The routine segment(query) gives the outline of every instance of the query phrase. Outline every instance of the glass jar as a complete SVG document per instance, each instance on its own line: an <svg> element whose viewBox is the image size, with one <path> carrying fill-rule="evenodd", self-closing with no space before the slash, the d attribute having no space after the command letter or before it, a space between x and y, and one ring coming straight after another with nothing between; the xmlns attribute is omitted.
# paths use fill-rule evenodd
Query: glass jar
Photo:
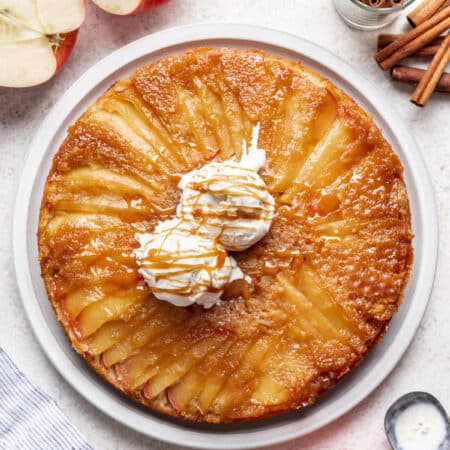
<svg viewBox="0 0 450 450"><path fill-rule="evenodd" d="M334 6L340 16L350 27L362 30L376 30L384 27L391 23L399 14L404 9L416 0L405 0L402 5L385 8L378 8L372 7L363 3L358 0L333 0Z"/></svg>

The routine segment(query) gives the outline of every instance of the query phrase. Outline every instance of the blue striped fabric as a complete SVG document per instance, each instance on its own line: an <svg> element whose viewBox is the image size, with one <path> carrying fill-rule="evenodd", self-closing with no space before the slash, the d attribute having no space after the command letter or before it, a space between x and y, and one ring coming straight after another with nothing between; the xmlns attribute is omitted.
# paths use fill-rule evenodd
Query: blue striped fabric
<svg viewBox="0 0 450 450"><path fill-rule="evenodd" d="M91 446L85 441L76 429L68 420L61 411L54 400L38 388L34 386L16 366L5 352L0 347L0 449L15 450L93 450Z"/></svg>

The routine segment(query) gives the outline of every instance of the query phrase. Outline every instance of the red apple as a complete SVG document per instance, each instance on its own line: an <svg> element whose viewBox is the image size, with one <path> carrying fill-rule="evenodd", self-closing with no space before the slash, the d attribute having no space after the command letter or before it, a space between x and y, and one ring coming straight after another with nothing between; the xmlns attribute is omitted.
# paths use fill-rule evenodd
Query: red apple
<svg viewBox="0 0 450 450"><path fill-rule="evenodd" d="M92 0L95 4L105 11L117 15L133 15L138 14L148 9L166 2L168 0Z"/></svg>
<svg viewBox="0 0 450 450"><path fill-rule="evenodd" d="M69 55L75 43L78 30L85 18L85 7L84 0L0 0L0 86L11 87L28 87L40 84L50 79L62 67Z"/></svg>

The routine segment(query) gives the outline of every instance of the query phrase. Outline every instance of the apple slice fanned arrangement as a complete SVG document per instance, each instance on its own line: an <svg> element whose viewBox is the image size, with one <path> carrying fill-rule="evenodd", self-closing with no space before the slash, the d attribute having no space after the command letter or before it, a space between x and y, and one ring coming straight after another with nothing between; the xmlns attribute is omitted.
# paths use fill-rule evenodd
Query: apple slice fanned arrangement
<svg viewBox="0 0 450 450"><path fill-rule="evenodd" d="M84 0L0 0L0 62L0 86L11 87L28 87L40 84L50 79L63 66L75 43L78 31L85 18L85 7Z"/></svg>
<svg viewBox="0 0 450 450"><path fill-rule="evenodd" d="M117 83L95 101L69 129L50 170L42 200L38 234L40 263L48 297L75 350L107 381L133 399L163 413L193 421L220 423L258 419L308 405L352 370L382 336L399 305L410 273L413 253L409 204L401 164L371 117L335 85L298 63L256 50L225 48L200 48L181 54L171 54L142 68ZM214 160L242 159L242 142L249 144L254 124L260 123L258 146L266 151L267 163L261 174L276 203L276 214L267 236L247 250L233 254L240 268L250 279L247 292L226 294L222 302L207 311L200 307L178 307L156 299L142 280L133 252L138 245L134 234L153 231L158 222L174 216L179 200L179 176Z"/></svg>

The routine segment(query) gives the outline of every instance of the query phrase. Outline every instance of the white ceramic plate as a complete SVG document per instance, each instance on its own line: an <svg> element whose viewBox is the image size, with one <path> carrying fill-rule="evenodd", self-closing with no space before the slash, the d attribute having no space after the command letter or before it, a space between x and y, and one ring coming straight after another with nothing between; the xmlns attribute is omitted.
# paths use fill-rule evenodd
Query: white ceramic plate
<svg viewBox="0 0 450 450"><path fill-rule="evenodd" d="M102 60L84 74L62 97L43 122L32 143L19 188L15 210L13 239L16 274L25 309L34 331L46 354L67 381L88 400L111 417L146 435L177 444L199 448L218 449L252 448L286 441L314 431L342 415L363 399L385 378L402 356L417 329L426 307L432 286L435 271L438 241L437 214L431 183L420 153L412 137L399 118L381 97L379 90L348 65L334 55L312 43L285 33L252 26L221 24L177 28L147 36L124 47ZM413 271L404 302L391 324L389 331L381 343L375 347L361 365L313 406L270 419L235 425L198 425L174 420L146 409L130 401L97 376L73 350L57 321L47 299L38 264L36 235L40 202L45 181L54 154L65 136L67 127L102 93L115 81L129 75L135 68L165 56L197 46L228 46L242 48L257 48L289 58L302 60L304 64L325 76L342 88L373 116L402 161L412 210L415 256Z"/></svg>

